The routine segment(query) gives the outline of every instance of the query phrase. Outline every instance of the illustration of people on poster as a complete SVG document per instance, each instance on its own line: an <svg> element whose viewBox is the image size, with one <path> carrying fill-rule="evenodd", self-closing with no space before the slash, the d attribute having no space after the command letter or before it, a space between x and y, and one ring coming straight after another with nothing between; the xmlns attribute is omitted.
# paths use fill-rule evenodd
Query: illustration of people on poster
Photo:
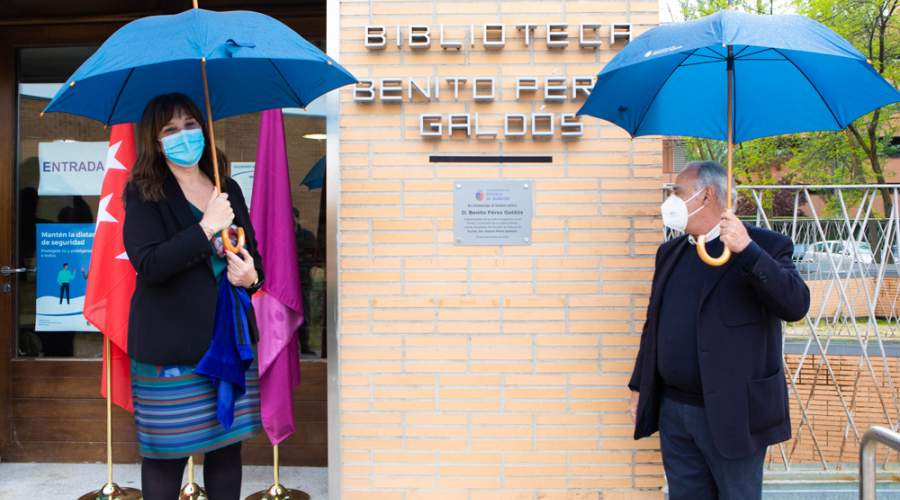
<svg viewBox="0 0 900 500"><path fill-rule="evenodd" d="M83 311L95 226L94 224L37 224L36 259L36 331L99 331L89 324L83 315Z"/></svg>

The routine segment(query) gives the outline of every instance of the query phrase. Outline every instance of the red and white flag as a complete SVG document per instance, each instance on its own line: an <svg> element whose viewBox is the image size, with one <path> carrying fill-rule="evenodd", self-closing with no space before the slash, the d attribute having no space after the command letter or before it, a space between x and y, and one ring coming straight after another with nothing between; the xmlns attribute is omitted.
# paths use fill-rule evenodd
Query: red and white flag
<svg viewBox="0 0 900 500"><path fill-rule="evenodd" d="M135 287L136 273L127 256L123 241L123 227L125 212L121 196L136 158L133 123L112 126L110 144L102 187L83 313L86 319L111 340L112 370L112 402L133 413L130 378L130 360L127 355L127 342L130 302ZM107 396L106 377L107 353L104 348L101 394Z"/></svg>

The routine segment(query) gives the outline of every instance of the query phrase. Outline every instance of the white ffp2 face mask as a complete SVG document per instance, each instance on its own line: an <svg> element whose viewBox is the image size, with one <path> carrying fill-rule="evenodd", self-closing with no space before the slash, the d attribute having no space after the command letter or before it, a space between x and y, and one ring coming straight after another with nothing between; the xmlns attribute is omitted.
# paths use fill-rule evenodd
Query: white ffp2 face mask
<svg viewBox="0 0 900 500"><path fill-rule="evenodd" d="M662 219L664 225L674 230L681 232L685 230L689 217L695 214L704 208L705 204L693 212L689 214L686 204L704 191L700 190L692 196L686 201L673 194L661 205Z"/></svg>

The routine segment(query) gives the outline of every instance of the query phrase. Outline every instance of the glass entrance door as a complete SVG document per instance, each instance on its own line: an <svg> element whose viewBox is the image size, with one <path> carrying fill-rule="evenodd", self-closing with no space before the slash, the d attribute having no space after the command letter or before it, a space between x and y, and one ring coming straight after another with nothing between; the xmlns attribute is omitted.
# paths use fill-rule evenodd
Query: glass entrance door
<svg viewBox="0 0 900 500"><path fill-rule="evenodd" d="M90 251L109 134L98 122L77 116L54 113L41 116L41 112L74 70L95 51L97 47L67 47L63 48L26 48L19 51L19 90L18 94L19 124L17 156L17 259L18 295L17 299L18 323L16 353L17 357L100 358L102 350L102 336L81 316L87 280L90 273Z"/></svg>

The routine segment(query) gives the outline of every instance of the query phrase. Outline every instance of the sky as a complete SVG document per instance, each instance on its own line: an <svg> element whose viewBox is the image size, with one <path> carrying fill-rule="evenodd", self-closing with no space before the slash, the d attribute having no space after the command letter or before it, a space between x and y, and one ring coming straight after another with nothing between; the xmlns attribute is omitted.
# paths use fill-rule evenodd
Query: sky
<svg viewBox="0 0 900 500"><path fill-rule="evenodd" d="M660 16L660 23L666 23L673 22L673 15L679 22L682 18L680 16L680 6L678 0L659 0ZM775 14L783 14L793 12L789 0L775 0L774 3Z"/></svg>

